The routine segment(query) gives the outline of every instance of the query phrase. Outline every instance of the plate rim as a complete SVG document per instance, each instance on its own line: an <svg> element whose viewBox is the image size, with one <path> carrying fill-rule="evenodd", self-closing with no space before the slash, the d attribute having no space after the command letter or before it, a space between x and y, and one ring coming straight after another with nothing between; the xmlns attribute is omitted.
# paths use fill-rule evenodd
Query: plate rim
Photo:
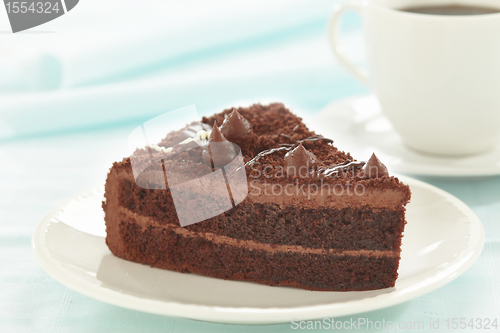
<svg viewBox="0 0 500 333"><path fill-rule="evenodd" d="M500 166L496 167L483 167L477 170L469 170L460 168L452 167L437 169L433 169L431 165L429 165L422 167L415 167L408 163L400 165L387 164L389 168L399 173L418 176L430 176L451 178L454 177L469 177L474 178L500 175ZM341 98L334 100L323 107L315 114L310 119L316 122L318 118L327 113L337 105L337 107L341 106L345 107L353 104L353 102L368 98L376 98L375 93L365 93ZM418 152L409 148L401 141L403 150L410 151L415 154L419 154ZM478 157L486 153L479 153L471 156ZM440 155L428 155L431 157L440 158ZM453 156L442 156L445 158L453 159ZM344 147L337 147L340 149L344 149ZM369 145L372 147L377 148L375 146ZM500 161L500 153L499 155L499 163Z"/></svg>
<svg viewBox="0 0 500 333"><path fill-rule="evenodd" d="M363 299L333 304L312 305L287 308L280 308L228 307L181 303L140 297L86 283L66 270L50 255L50 251L45 246L46 229L55 215L70 202L102 186L87 189L71 197L55 207L39 222L32 235L32 249L37 260L42 267L50 276L63 285L79 293L102 302L125 308L148 313L185 318L217 323L238 324L267 324L290 323L295 318L302 320L311 320L322 318L341 317L385 308L405 302L433 291L456 279L472 266L481 253L484 246L484 229L478 216L463 202L451 194L435 186L407 176L394 175L407 184L420 187L434 192L452 202L469 220L471 227L471 237L468 249L460 252L469 254L467 260L436 282L428 284L409 292L403 293L404 289ZM382 305L379 298L383 299Z"/></svg>

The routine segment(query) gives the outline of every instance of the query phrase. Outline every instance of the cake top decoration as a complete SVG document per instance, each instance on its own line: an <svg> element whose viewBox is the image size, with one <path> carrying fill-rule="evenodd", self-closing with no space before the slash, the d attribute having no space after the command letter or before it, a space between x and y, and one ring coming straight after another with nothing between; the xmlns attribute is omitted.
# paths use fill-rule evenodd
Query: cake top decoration
<svg viewBox="0 0 500 333"><path fill-rule="evenodd" d="M173 147L169 147L165 148L165 147L154 144L149 144L145 146L155 151L160 152L169 153L173 151Z"/></svg>
<svg viewBox="0 0 500 333"><path fill-rule="evenodd" d="M217 123L215 122L213 127L212 132L209 139L209 143L216 142L228 142L228 141L224 135L222 133L217 125Z"/></svg>
<svg viewBox="0 0 500 333"><path fill-rule="evenodd" d="M201 130L197 132L195 138L193 139L197 142L200 142L209 139L211 134L211 130L207 131L208 130Z"/></svg>
<svg viewBox="0 0 500 333"><path fill-rule="evenodd" d="M387 167L379 160L375 154L374 152L367 162L361 170L361 171L365 178L377 178L385 176L389 176L389 173Z"/></svg>
<svg viewBox="0 0 500 333"><path fill-rule="evenodd" d="M206 161L210 160L213 163L214 167L222 167L226 165L236 158L237 154L234 144L227 140L221 132L217 125L217 123L215 122L211 133L208 142L208 150L203 151L202 158Z"/></svg>
<svg viewBox="0 0 500 333"><path fill-rule="evenodd" d="M309 175L309 170L317 163L317 159L314 154L303 147L301 142L296 148L290 151L286 154L284 158L286 166L286 171L288 176L298 176L305 177Z"/></svg>
<svg viewBox="0 0 500 333"><path fill-rule="evenodd" d="M247 143L252 141L256 137L249 122L237 111L233 110L225 120L221 126L221 132L229 141L237 143Z"/></svg>

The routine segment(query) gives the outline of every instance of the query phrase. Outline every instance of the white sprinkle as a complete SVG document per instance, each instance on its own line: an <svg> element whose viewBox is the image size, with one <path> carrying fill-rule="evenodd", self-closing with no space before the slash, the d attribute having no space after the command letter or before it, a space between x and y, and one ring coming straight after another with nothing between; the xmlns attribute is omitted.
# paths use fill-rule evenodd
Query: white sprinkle
<svg viewBox="0 0 500 333"><path fill-rule="evenodd" d="M162 152L169 153L174 149L171 147L167 148L159 146L155 144L151 144L146 146L158 152Z"/></svg>
<svg viewBox="0 0 500 333"><path fill-rule="evenodd" d="M200 140L204 140L205 135L205 131L203 130L201 130L197 132L195 139L196 142L199 142Z"/></svg>
<svg viewBox="0 0 500 333"><path fill-rule="evenodd" d="M149 147L149 148L159 152L163 150L161 149L164 147L161 147L155 144L151 144L146 146Z"/></svg>
<svg viewBox="0 0 500 333"><path fill-rule="evenodd" d="M201 139L202 131L198 131L196 134L196 135L194 139L196 142L200 141Z"/></svg>
<svg viewBox="0 0 500 333"><path fill-rule="evenodd" d="M207 140L209 139L211 132L212 131L202 130L198 132L197 132L196 136L194 140L197 142Z"/></svg>

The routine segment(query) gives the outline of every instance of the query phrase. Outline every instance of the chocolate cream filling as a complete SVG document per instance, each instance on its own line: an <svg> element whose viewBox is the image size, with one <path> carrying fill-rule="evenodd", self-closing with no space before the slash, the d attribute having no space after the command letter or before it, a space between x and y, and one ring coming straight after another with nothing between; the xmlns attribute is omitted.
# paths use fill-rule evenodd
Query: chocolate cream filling
<svg viewBox="0 0 500 333"><path fill-rule="evenodd" d="M143 230L151 226L172 230L175 233L184 237L198 237L212 242L216 244L227 245L244 248L251 250L258 250L268 252L272 254L281 252L286 253L315 254L325 254L337 256L365 256L378 258L381 257L399 257L400 251L362 250L344 250L317 248L313 248L294 245L286 245L266 244L250 240L242 240L207 232L195 232L171 223L160 225L155 219L140 215L124 207L119 207L120 213L127 217L132 219L138 223Z"/></svg>
<svg viewBox="0 0 500 333"><path fill-rule="evenodd" d="M353 208L357 209L367 206L377 209L397 209L405 202L405 193L395 190L391 191L387 190L365 188L359 184L325 184L321 185L311 184L290 183L285 185L274 183L265 183L252 181L248 183L248 194L246 198L249 202L264 204L269 203L277 204L281 207L285 207L289 205L297 205L303 208L316 208L321 207L338 209L349 208Z"/></svg>

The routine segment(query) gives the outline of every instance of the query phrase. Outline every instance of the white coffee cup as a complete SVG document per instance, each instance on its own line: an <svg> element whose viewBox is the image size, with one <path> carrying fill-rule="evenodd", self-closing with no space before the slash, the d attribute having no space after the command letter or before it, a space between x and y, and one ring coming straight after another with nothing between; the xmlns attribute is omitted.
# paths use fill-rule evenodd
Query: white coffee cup
<svg viewBox="0 0 500 333"><path fill-rule="evenodd" d="M330 38L335 54L342 65L374 91L386 116L407 145L419 151L436 154L457 155L480 153L491 149L499 142L500 132L500 13L462 16L421 14L402 11L401 8L458 4L500 9L500 0L456 1L434 0L370 0L368 1L346 3L335 7L329 26ZM361 15L366 46L368 70L360 68L347 58L339 38L340 19L346 10L354 10Z"/></svg>

